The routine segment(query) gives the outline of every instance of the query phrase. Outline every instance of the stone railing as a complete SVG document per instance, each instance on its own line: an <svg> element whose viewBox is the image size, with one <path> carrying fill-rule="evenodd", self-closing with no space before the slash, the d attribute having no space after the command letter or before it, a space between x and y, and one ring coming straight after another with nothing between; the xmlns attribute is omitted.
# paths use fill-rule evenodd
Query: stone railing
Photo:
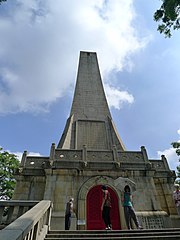
<svg viewBox="0 0 180 240"><path fill-rule="evenodd" d="M18 218L27 211L29 210L36 205L40 201L28 201L12 200L6 201L0 201L0 228L2 228L8 225L16 219Z"/></svg>
<svg viewBox="0 0 180 240"><path fill-rule="evenodd" d="M51 215L52 205L50 201L43 200L38 203L34 201L35 206L33 208L33 202L29 201L31 209L19 217L18 216L24 207L22 206L23 202L23 201L19 201L19 206L21 206L15 215L18 217L6 227L0 231L0 239L4 239L19 240L43 240L49 229L50 225L50 221ZM11 210L7 219L6 223L11 220L11 221L15 218L13 214L14 211ZM17 206L18 201L7 201L8 202L13 202L10 204L16 203L15 205ZM28 207L28 201L24 201L24 205L26 204L26 207ZM2 203L6 201L2 201L0 203L1 208L0 209L3 209L2 204ZM10 208L11 209L13 208L13 204ZM1 210L1 212L4 211L5 210Z"/></svg>

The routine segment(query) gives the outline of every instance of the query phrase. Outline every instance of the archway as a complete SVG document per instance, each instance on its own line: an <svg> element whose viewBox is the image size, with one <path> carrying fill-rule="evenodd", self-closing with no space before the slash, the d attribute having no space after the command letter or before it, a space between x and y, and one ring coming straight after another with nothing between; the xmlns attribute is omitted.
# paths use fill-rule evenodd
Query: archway
<svg viewBox="0 0 180 240"><path fill-rule="evenodd" d="M87 229L90 230L101 230L105 229L105 226L102 217L101 210L101 206L103 194L101 189L101 185L96 185L95 187L91 188L87 195L86 203L87 209ZM117 194L109 187L108 186L109 193L110 191L112 205L111 212L110 217L111 215L111 219L112 225L113 230L121 229L120 222L119 207Z"/></svg>

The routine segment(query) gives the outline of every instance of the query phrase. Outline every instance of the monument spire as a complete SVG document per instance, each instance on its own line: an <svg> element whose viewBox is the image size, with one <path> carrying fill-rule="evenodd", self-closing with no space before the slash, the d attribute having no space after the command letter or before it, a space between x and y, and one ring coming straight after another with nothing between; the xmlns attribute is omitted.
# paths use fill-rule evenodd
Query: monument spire
<svg viewBox="0 0 180 240"><path fill-rule="evenodd" d="M103 87L96 53L88 52L80 52L79 64L77 78L76 86L71 111L71 115L74 115L74 120L81 119L100 120L104 121L107 117L111 118L111 115L108 106Z"/></svg>
<svg viewBox="0 0 180 240"><path fill-rule="evenodd" d="M58 148L75 149L82 149L84 145L91 149L100 149L98 150L107 149L112 149L112 146L116 146L118 150L125 150L124 146L122 142L119 137L112 120L111 114L108 106L102 82L96 53L94 52L82 52L81 50L80 54L78 71L76 84L73 101L71 109L70 116L67 121L65 129L63 134L58 145Z"/></svg>

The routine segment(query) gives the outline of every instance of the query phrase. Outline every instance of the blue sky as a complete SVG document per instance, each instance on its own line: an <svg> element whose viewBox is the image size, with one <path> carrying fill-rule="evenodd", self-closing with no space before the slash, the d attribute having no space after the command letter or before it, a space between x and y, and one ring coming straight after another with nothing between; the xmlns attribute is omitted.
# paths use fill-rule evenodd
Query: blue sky
<svg viewBox="0 0 180 240"><path fill-rule="evenodd" d="M66 120L69 115L76 78L79 55L80 50L97 52L101 72L106 93L113 119L127 150L138 151L141 146L145 146L150 159L159 159L162 154L166 155L171 169L175 169L178 164L178 158L171 146L171 141L180 141L180 113L179 109L180 97L179 91L180 87L180 44L180 33L174 31L172 39L166 39L156 31L157 25L153 20L153 14L162 2L158 0L147 1L141 0L74 0L58 1L42 0L8 0L0 5L0 11L0 145L5 149L20 156L25 149L32 155L40 155L49 156L50 146L54 141L57 145L65 126Z"/></svg>

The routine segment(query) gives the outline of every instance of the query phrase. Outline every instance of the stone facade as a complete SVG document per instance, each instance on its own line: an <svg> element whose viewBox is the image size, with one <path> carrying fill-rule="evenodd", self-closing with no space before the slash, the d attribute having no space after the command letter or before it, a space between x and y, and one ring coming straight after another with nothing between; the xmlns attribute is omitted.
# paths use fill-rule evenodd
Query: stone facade
<svg viewBox="0 0 180 240"><path fill-rule="evenodd" d="M172 197L173 187L175 176L175 172L170 170L165 156L158 160L148 159L147 152L143 145L139 151L127 151L124 146L115 128L107 103L103 88L97 60L96 53L81 52L76 87L73 101L71 111L61 138L57 146L53 143L48 157L38 157L28 156L27 151L24 152L19 170L16 174L17 183L13 199L30 200L51 200L53 203L53 209L51 225L51 229L64 229L64 217L65 205L71 196L75 198L74 207L74 212L72 224L72 229L87 229L87 196L89 191L95 186L105 184L111 188L116 194L119 204L119 212L121 228L126 229L121 199L124 183L129 184L134 183L134 206L142 225L146 228L153 228L174 227L179 221Z"/></svg>

